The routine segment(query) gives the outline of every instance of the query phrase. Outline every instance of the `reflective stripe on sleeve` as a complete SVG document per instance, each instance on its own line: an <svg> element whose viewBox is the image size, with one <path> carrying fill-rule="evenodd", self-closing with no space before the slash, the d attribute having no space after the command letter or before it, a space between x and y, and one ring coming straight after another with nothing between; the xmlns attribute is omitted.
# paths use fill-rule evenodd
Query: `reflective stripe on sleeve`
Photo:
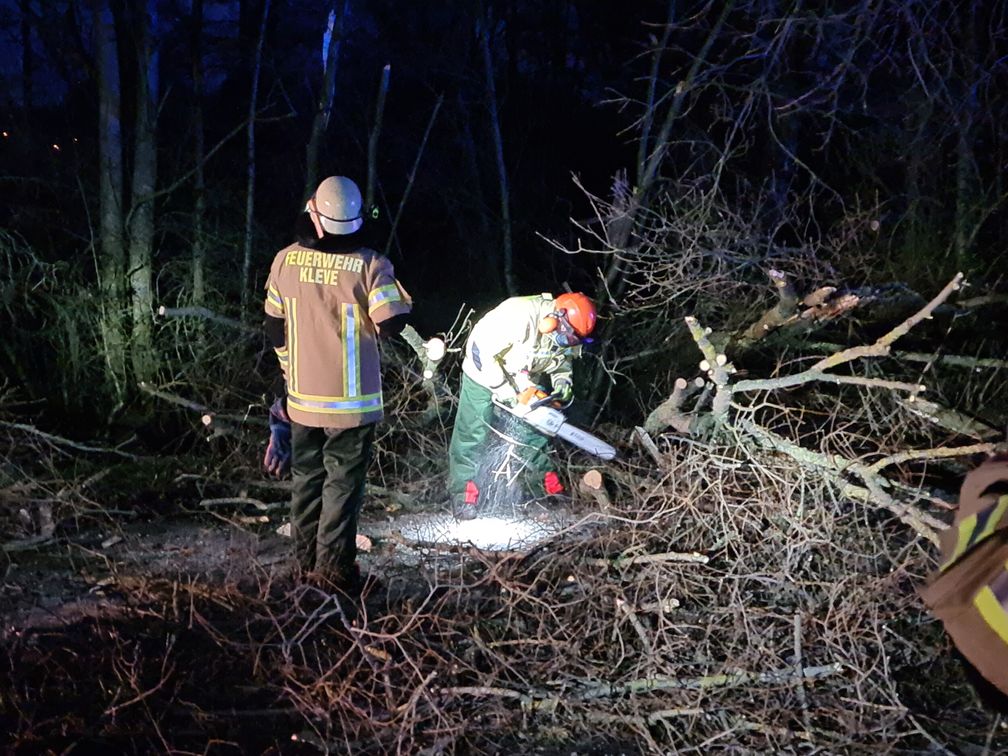
<svg viewBox="0 0 1008 756"><path fill-rule="evenodd" d="M273 284L270 284L267 290L266 301L267 307L271 306L275 310L282 316L285 312L284 302L279 292Z"/></svg>
<svg viewBox="0 0 1008 756"><path fill-rule="evenodd" d="M989 586L985 586L977 593L972 602L986 624L997 634L1004 643L1008 646L1008 611L997 598Z"/></svg>
<svg viewBox="0 0 1008 756"><path fill-rule="evenodd" d="M1002 495L997 502L989 507L965 518L958 525L956 546L952 554L946 562L941 565L941 571L945 571L973 546L990 536L995 530L1008 510L1008 495Z"/></svg>
<svg viewBox="0 0 1008 756"><path fill-rule="evenodd" d="M388 284L377 288L371 291L368 298L369 306L369 313L374 311L381 306L392 302L401 301L401 296L397 286L393 284Z"/></svg>

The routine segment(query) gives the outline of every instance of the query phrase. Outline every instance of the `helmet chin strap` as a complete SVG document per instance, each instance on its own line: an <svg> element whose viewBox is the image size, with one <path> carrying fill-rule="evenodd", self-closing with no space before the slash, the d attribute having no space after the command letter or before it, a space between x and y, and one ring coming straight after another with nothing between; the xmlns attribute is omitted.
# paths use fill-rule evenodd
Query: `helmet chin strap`
<svg viewBox="0 0 1008 756"><path fill-rule="evenodd" d="M315 203L314 196L308 202L306 206L308 213L316 232L318 238L321 239L324 237L324 231L321 224L320 214Z"/></svg>

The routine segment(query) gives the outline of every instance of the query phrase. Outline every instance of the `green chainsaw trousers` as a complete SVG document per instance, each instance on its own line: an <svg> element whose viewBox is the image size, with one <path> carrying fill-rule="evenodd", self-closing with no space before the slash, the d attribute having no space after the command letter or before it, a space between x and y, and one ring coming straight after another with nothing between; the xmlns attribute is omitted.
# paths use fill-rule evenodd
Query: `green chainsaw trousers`
<svg viewBox="0 0 1008 756"><path fill-rule="evenodd" d="M488 445L489 436L499 437L490 427L499 428L505 412L493 405L491 392L463 373L458 406L449 448L448 491L453 498L464 495L468 481L486 482L494 479L491 471L480 470L480 464ZM522 422L507 422L507 434L513 443L515 452L524 464L524 479L529 490L536 496L543 495L543 476L554 467L547 453L549 438Z"/></svg>
<svg viewBox="0 0 1008 756"><path fill-rule="evenodd" d="M292 483L291 520L295 557L303 570L320 572L338 578L345 578L352 573L356 559L356 538L359 513L363 502L366 477L375 433L375 424L346 429L308 427L292 421Z"/></svg>

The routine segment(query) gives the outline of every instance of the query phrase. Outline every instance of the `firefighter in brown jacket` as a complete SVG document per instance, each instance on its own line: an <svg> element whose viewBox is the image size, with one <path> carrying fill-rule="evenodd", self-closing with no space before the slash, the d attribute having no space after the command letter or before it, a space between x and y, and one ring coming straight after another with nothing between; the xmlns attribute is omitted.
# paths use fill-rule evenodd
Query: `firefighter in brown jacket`
<svg viewBox="0 0 1008 756"><path fill-rule="evenodd" d="M1008 694L1008 455L1000 455L989 459L968 474L961 487L959 506L952 526L941 534L940 566L921 593L925 603L935 616L941 620L958 650L987 683L978 687L985 702L999 708L1005 706Z"/></svg>
<svg viewBox="0 0 1008 756"><path fill-rule="evenodd" d="M271 410L271 439L263 462L269 472L282 476L289 459L292 473L291 527L296 559L307 576L350 593L361 589L356 562L357 525L376 426L383 416L378 338L399 334L412 307L410 298L396 280L390 260L362 244L357 233L363 224L361 194L355 182L337 175L323 180L298 220L297 242L281 250L273 261L266 287L266 330L276 352L286 383L286 397L277 400ZM284 434L285 421L289 419L289 452Z"/></svg>

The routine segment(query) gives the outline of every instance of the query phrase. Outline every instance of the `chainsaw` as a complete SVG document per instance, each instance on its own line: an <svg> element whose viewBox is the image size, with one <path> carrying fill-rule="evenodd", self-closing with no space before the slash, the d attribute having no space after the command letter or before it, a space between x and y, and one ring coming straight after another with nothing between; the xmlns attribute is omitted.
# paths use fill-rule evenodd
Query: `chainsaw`
<svg viewBox="0 0 1008 756"><path fill-rule="evenodd" d="M607 461L614 459L617 451L612 446L588 432L568 423L563 411L551 405L557 401L557 397L552 395L526 404L520 403L510 406L495 399L494 403L509 413L517 417L538 431L549 437L558 437L568 442L592 455Z"/></svg>
<svg viewBox="0 0 1008 756"><path fill-rule="evenodd" d="M595 456L607 461L614 459L617 451L610 445L590 433L568 423L562 410L557 407L558 397L553 394L525 403L521 402L511 405L494 398L494 403L502 409L519 418L536 430L549 437L558 437ZM494 356L503 375L516 394L521 393L516 381L506 368L502 353Z"/></svg>

